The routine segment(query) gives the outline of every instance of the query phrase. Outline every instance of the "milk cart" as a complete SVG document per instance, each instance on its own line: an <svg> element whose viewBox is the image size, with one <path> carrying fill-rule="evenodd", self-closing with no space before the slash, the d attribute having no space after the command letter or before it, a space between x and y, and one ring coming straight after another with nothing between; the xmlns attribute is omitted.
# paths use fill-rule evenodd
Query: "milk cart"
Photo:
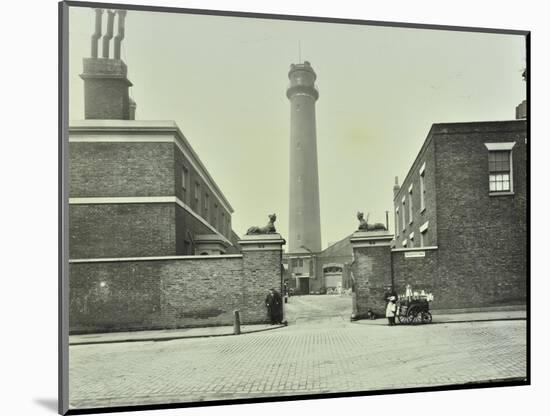
<svg viewBox="0 0 550 416"><path fill-rule="evenodd" d="M397 303L397 309L396 314L400 323L405 324L423 324L432 322L432 316L429 310L429 302L433 300L433 296L431 293L427 293L423 290L420 292L413 292L409 285L407 285L407 289L405 295L399 296Z"/></svg>

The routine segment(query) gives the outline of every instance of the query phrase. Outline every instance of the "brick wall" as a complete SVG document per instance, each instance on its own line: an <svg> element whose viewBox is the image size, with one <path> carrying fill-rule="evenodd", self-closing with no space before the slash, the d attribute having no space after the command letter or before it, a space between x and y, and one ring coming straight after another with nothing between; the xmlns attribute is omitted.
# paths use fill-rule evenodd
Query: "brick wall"
<svg viewBox="0 0 550 416"><path fill-rule="evenodd" d="M424 250L425 257L406 257L406 253L418 253L409 251L393 251L391 255L393 271L393 286L398 295L404 294L406 289L407 283L411 285L412 290L417 291L425 290L428 293L433 293L435 297L431 307L437 309L445 309L450 302L454 302L455 294L438 280L438 262L439 250Z"/></svg>
<svg viewBox="0 0 550 416"><path fill-rule="evenodd" d="M264 301L269 287L281 288L280 250L248 251L241 256L199 257L183 257L178 259L158 260L70 263L70 306L69 313L71 333L137 330L217 325L231 325L233 321L233 310L241 310L241 321L245 324L268 322Z"/></svg>
<svg viewBox="0 0 550 416"><path fill-rule="evenodd" d="M436 200L426 204L426 215L436 215L435 219L429 218L429 234L433 231L436 223L437 238L426 245L438 245L438 250L425 250L425 258L404 258L404 252L394 251L392 255L394 283L398 292L403 292L407 282L415 289L432 291L435 297L432 307L436 309L451 309L476 308L521 305L526 302L527 262L527 226L526 195L527 177L526 125L524 121L509 121L505 122L460 123L433 125L425 145L402 187L398 198L406 194L410 178L416 177L420 159L426 159L426 179L430 178L429 148L433 149L435 188L428 193L435 195ZM507 142L515 142L512 154L513 165L514 195L489 196L488 151L484 143ZM418 189L415 181L412 189ZM432 202L437 209L431 209ZM398 241L396 248L402 248Z"/></svg>
<svg viewBox="0 0 550 416"><path fill-rule="evenodd" d="M407 239L407 247L419 247L421 244L420 227L428 221L428 229L424 235L424 246L433 246L437 245L437 225L436 174L437 176L434 143L430 132L425 143L421 149L401 187L394 201L394 216L395 214L395 209L399 207L399 214L400 218L398 226L396 224L397 234L395 248L403 248L402 242ZM424 210L421 209L421 202L420 169L425 163L424 178ZM410 222L409 209L409 188L412 183L412 207L413 219L412 223ZM405 230L403 231L402 223L403 213L403 207L402 200L405 196ZM411 244L410 237L410 233L414 233L414 239Z"/></svg>
<svg viewBox="0 0 550 416"><path fill-rule="evenodd" d="M524 121L439 125L435 135L437 159L438 238L439 254L439 286L450 293L447 308L456 308L524 304L526 300L527 263L526 194L526 125ZM488 150L483 143L515 141L512 153L513 167L514 195L489 196Z"/></svg>
<svg viewBox="0 0 550 416"><path fill-rule="evenodd" d="M241 309L245 318L253 322L268 322L265 305L264 302L269 288L274 288L282 294L282 250L245 250L243 253L243 282L242 289L243 297Z"/></svg>
<svg viewBox="0 0 550 416"><path fill-rule="evenodd" d="M231 230L230 226L231 220L231 214L223 206L219 199L210 190L197 172L193 168L179 149L174 144L174 158L173 173L175 190L174 193L180 200L190 207L229 240L231 236ZM200 194L200 205L195 198L195 187L197 182L199 184ZM204 206L207 194L208 196L208 214L205 219L204 212ZM184 191L182 171L185 169L187 173L187 181ZM214 216L214 214L217 205L217 212ZM222 221L222 212L223 214L223 224Z"/></svg>
<svg viewBox="0 0 550 416"><path fill-rule="evenodd" d="M212 231L191 214L175 204L104 204L70 205L70 258L86 258L127 257L194 254L189 232L194 236L198 234L212 234ZM202 193L206 192L206 185L189 163L184 161L184 155L173 142L74 142L69 143L69 186L71 198L96 197L117 197L176 196L184 200L181 171L184 165L188 170L189 184L200 181ZM223 229L225 235L231 237L230 214L210 192L211 214L218 204L218 220L216 225L210 215L207 221L219 230L222 211L225 221ZM108 136L123 140L123 133L115 131L94 133L97 137ZM85 132L76 131L70 136L76 140L87 137ZM189 204L193 188L188 184L185 203ZM166 135L166 131L154 134Z"/></svg>
<svg viewBox="0 0 550 416"><path fill-rule="evenodd" d="M176 203L158 203L156 204L93 204L85 205L73 204L69 206L69 255L70 259L81 258L102 258L170 255L176 255L176 238L175 215Z"/></svg>
<svg viewBox="0 0 550 416"><path fill-rule="evenodd" d="M389 245L382 246L362 247L353 247L355 261L352 266L352 270L354 278L353 290L354 292L353 312L356 318L360 319L365 317L369 308L379 316L385 316L385 310L386 304L384 297L387 286L391 286L391 254Z"/></svg>
<svg viewBox="0 0 550 416"><path fill-rule="evenodd" d="M97 197L174 196L174 145L170 143L139 143L71 142L69 146L69 194L71 198L80 197Z"/></svg>

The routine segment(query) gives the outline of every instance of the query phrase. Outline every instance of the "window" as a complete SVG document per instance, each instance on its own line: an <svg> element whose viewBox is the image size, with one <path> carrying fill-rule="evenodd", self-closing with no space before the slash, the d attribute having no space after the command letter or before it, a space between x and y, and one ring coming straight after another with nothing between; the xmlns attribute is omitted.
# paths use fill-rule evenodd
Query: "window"
<svg viewBox="0 0 550 416"><path fill-rule="evenodd" d="M221 228L219 224L218 223L218 205L214 203L214 207L212 215L212 225L217 228Z"/></svg>
<svg viewBox="0 0 550 416"><path fill-rule="evenodd" d="M419 228L420 234L420 246L423 247L425 246L427 233L428 229L429 222L427 221Z"/></svg>
<svg viewBox="0 0 550 416"><path fill-rule="evenodd" d="M412 224L413 222L413 196L412 191L413 193L413 188L412 184L411 184L408 190L408 196L409 220L409 224Z"/></svg>
<svg viewBox="0 0 550 416"><path fill-rule="evenodd" d="M511 194L513 190L512 150L516 142L504 142L502 143L484 143L489 152L488 154L489 188L490 195L507 194Z"/></svg>
<svg viewBox="0 0 550 416"><path fill-rule="evenodd" d="M413 232L409 234L410 247L414 247L414 232Z"/></svg>
<svg viewBox="0 0 550 416"><path fill-rule="evenodd" d="M196 206L195 208L197 213L199 212L200 206L200 185L197 181L195 184L195 192L194 197L196 202Z"/></svg>
<svg viewBox="0 0 550 416"><path fill-rule="evenodd" d="M183 202L186 202L187 197L186 193L187 193L188 176L188 172L186 168L184 166L182 169L181 179L182 183L181 186L182 188L182 192Z"/></svg>
<svg viewBox="0 0 550 416"><path fill-rule="evenodd" d="M223 235L226 235L226 231L225 224L226 226L225 214L223 211L221 214L220 226L220 230Z"/></svg>
<svg viewBox="0 0 550 416"><path fill-rule="evenodd" d="M425 186L425 161L419 171L420 177L420 209L422 213L425 209L425 191L426 193Z"/></svg>
<svg viewBox="0 0 550 416"><path fill-rule="evenodd" d="M395 213L395 221L394 225L395 237L397 240L399 233L399 208L396 208Z"/></svg>
<svg viewBox="0 0 550 416"><path fill-rule="evenodd" d="M406 210L405 202L405 198L403 195L402 202L402 230L405 231L406 229L406 220L405 216Z"/></svg>
<svg viewBox="0 0 550 416"><path fill-rule="evenodd" d="M510 191L510 152L504 151L489 152L489 187L491 192Z"/></svg>
<svg viewBox="0 0 550 416"><path fill-rule="evenodd" d="M511 151L491 151L489 154L489 188L490 192L511 192Z"/></svg>
<svg viewBox="0 0 550 416"><path fill-rule="evenodd" d="M206 220L208 220L209 204L209 195L207 194L205 194L203 210L203 218Z"/></svg>

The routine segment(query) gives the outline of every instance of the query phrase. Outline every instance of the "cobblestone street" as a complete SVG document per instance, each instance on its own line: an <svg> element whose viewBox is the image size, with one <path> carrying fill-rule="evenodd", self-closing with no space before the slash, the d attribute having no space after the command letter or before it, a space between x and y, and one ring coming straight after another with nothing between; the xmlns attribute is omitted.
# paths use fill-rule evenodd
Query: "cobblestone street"
<svg viewBox="0 0 550 416"><path fill-rule="evenodd" d="M173 340L161 342L142 342L70 346L70 408L83 408L130 405L334 392L359 391L405 387L434 386L526 376L526 325L525 320L457 323L410 326L367 325L350 322L351 298L336 296L291 297L285 313L290 325L286 328L237 336Z"/></svg>

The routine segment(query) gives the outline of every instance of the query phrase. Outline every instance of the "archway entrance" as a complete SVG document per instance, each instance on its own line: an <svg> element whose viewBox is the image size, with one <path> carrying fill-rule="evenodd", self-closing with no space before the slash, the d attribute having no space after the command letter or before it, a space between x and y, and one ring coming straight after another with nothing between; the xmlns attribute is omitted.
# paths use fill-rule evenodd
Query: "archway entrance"
<svg viewBox="0 0 550 416"><path fill-rule="evenodd" d="M327 294L342 294L343 286L343 264L328 264L323 266L323 274L324 282Z"/></svg>

